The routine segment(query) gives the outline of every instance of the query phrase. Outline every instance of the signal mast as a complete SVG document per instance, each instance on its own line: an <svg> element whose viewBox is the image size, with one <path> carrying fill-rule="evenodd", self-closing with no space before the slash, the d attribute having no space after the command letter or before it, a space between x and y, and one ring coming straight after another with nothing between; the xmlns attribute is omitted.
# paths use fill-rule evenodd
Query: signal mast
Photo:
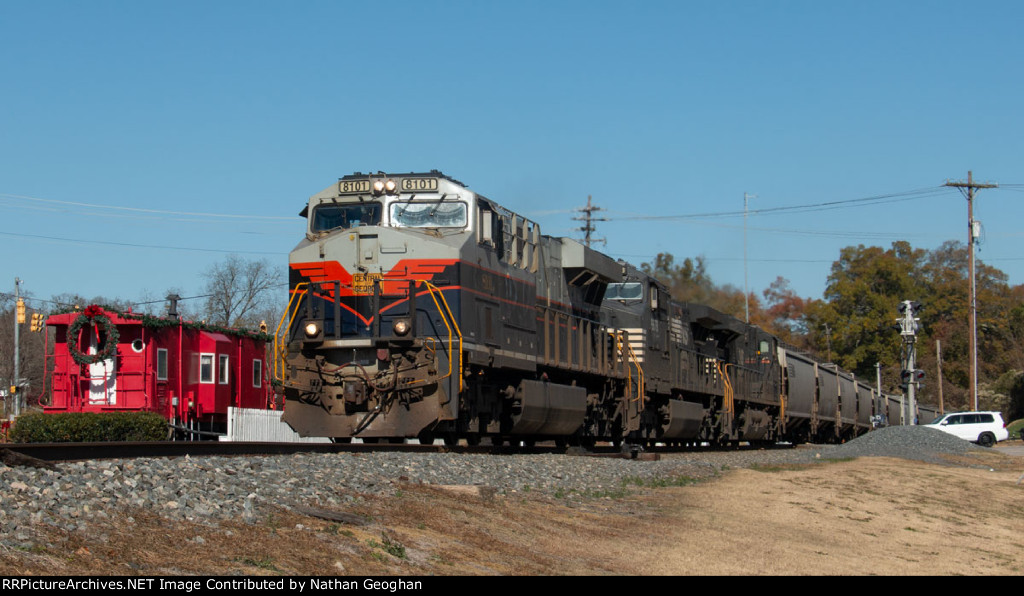
<svg viewBox="0 0 1024 596"><path fill-rule="evenodd" d="M920 327L920 319L915 316L921 308L920 302L905 300L899 304L899 311L901 315L897 320L903 342L902 357L901 386L906 397L906 412L901 409L904 424L916 425L918 420L917 414L916 391L921 385L924 375L924 371L916 368L916 335Z"/></svg>

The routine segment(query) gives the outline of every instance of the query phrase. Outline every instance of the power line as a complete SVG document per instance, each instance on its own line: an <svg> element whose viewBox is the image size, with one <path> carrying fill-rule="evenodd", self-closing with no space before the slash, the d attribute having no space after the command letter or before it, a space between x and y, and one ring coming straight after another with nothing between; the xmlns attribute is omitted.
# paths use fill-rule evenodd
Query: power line
<svg viewBox="0 0 1024 596"><path fill-rule="evenodd" d="M80 202L47 199L22 195L17 195L5 193L0 193L0 197L17 199L47 204L62 205L139 213L166 215L218 218L242 220L283 221L294 221L295 217L275 216L267 216L244 214L230 214L203 212L191 212L105 205Z"/></svg>
<svg viewBox="0 0 1024 596"><path fill-rule="evenodd" d="M802 212L827 210L862 204L882 204L905 201L943 194L942 186L907 191L860 198L799 205L754 209L746 211L747 214L760 215L775 213ZM615 220L644 220L687 219L727 217L743 217L745 211L732 211L680 214L642 215L624 216L609 218Z"/></svg>
<svg viewBox="0 0 1024 596"><path fill-rule="evenodd" d="M0 235L65 242L84 244L94 244L136 248L148 248L164 250L177 250L199 252L208 252L230 254L275 255L279 256L285 253L278 251L248 251L175 246L142 244L97 240L88 240L29 234L0 231Z"/></svg>

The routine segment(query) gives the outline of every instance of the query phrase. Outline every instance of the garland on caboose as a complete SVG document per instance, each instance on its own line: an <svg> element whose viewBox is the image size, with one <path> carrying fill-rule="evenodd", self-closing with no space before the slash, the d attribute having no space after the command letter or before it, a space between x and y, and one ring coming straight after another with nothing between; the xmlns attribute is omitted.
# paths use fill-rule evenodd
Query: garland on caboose
<svg viewBox="0 0 1024 596"><path fill-rule="evenodd" d="M108 306L90 305L83 313L92 308L98 309L100 313L105 311L116 315L121 318L140 321L143 326L149 328L157 328L174 327L180 325L184 328L225 334L270 342L274 340L274 336L263 332L237 328L232 328L200 322L188 321L181 321L177 319L160 317L116 309ZM78 308L57 310L51 314L62 314L78 312ZM75 321L76 323L83 317L79 316ZM69 326L69 335L72 330ZM87 322L83 321L82 326Z"/></svg>
<svg viewBox="0 0 1024 596"><path fill-rule="evenodd" d="M89 305L71 324L68 329L68 349L73 360L80 365L89 365L113 358L117 355L117 347L120 336L117 327L104 313L104 309L96 305ZM97 338L97 354L84 354L79 348L80 340L79 336L82 330L87 324L95 330ZM101 324L106 334L106 340L100 346L100 328Z"/></svg>

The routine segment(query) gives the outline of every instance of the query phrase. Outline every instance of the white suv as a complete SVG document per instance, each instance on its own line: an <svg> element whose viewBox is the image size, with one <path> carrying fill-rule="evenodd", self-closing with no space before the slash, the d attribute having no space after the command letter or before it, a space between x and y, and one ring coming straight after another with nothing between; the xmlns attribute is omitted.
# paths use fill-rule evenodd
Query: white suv
<svg viewBox="0 0 1024 596"><path fill-rule="evenodd" d="M986 447L992 447L996 442L1008 440L1009 435L1000 412L996 411L986 411L982 412L962 412L948 414L926 426L929 426Z"/></svg>

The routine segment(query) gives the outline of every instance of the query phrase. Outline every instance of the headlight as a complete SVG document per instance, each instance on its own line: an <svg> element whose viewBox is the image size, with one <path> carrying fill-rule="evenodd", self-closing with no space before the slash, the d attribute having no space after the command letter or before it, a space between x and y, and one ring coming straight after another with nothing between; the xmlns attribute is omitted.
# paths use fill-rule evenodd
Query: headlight
<svg viewBox="0 0 1024 596"><path fill-rule="evenodd" d="M384 184L384 190L389 194L393 194L397 186L396 182L392 179L388 179Z"/></svg>
<svg viewBox="0 0 1024 596"><path fill-rule="evenodd" d="M373 181L373 191L375 195L379 195L384 191L385 185L384 181L378 179Z"/></svg>
<svg viewBox="0 0 1024 596"><path fill-rule="evenodd" d="M307 337L313 338L317 336L320 330L318 324L314 322L306 323L304 330Z"/></svg>
<svg viewBox="0 0 1024 596"><path fill-rule="evenodd" d="M406 320L402 319L395 322L393 326L393 330L396 336L403 336L409 333L410 329L410 323Z"/></svg>

